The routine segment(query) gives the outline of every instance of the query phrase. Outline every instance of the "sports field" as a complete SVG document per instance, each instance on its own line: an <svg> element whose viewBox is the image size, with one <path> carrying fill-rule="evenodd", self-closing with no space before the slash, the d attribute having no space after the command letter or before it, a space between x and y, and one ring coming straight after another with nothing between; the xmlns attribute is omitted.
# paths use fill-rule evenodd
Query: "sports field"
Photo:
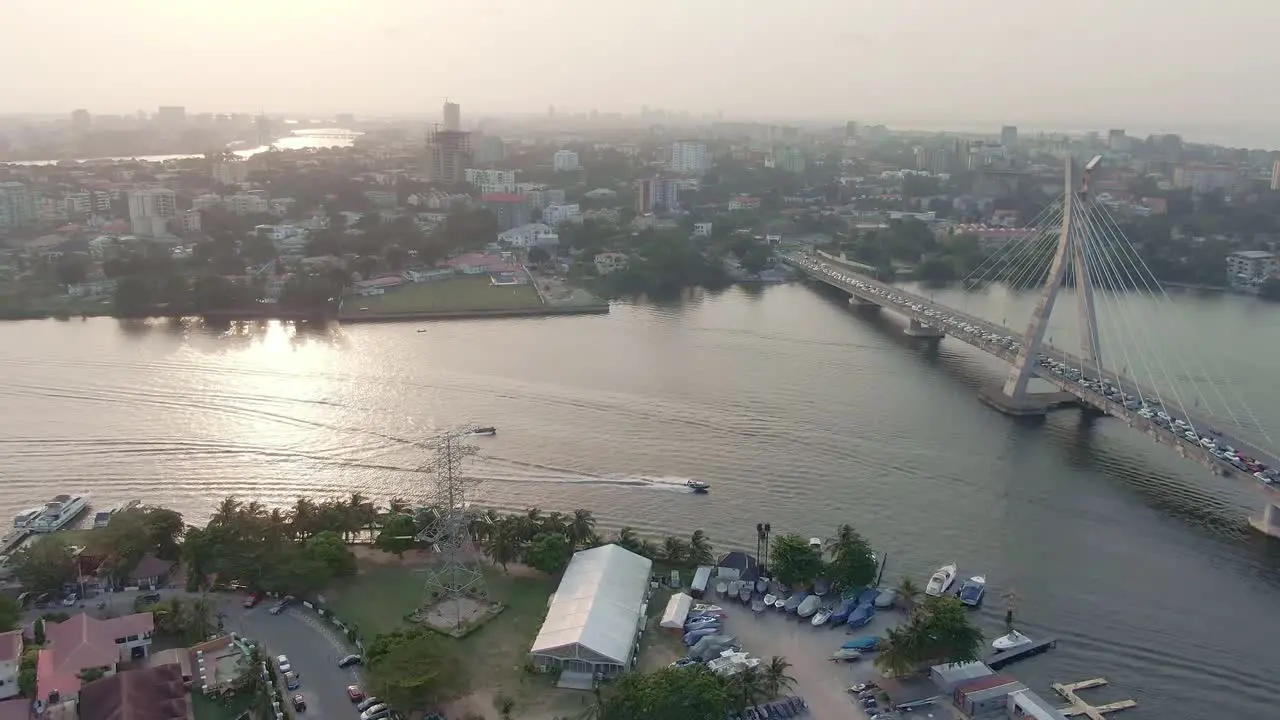
<svg viewBox="0 0 1280 720"><path fill-rule="evenodd" d="M389 290L384 295L366 296L352 296L344 299L341 317L355 317L369 315L381 315L520 310L542 307L542 303L534 287L528 284L493 286L487 274L415 284L408 284Z"/></svg>

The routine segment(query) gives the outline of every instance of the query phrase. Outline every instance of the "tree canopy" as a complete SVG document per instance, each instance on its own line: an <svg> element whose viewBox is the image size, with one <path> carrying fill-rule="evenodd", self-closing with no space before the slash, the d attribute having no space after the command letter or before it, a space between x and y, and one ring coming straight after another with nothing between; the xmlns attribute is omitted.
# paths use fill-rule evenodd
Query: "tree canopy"
<svg viewBox="0 0 1280 720"><path fill-rule="evenodd" d="M71 549L66 540L55 535L45 535L13 555L13 564L15 575L28 590L35 592L55 590L74 578L76 573L76 561Z"/></svg>
<svg viewBox="0 0 1280 720"><path fill-rule="evenodd" d="M822 574L824 566L821 551L811 546L806 539L795 533L787 533L778 536L771 541L769 568L779 580L785 584L794 586L810 584Z"/></svg>
<svg viewBox="0 0 1280 720"><path fill-rule="evenodd" d="M869 586L873 583L878 566L869 543L849 525L845 524L838 529L837 535L830 548L832 558L825 570L826 577L841 588L846 589Z"/></svg>
<svg viewBox="0 0 1280 720"><path fill-rule="evenodd" d="M466 674L450 640L428 630L416 628L376 636L365 649L367 687L371 692L382 698L404 713L431 709L442 701L463 691L467 682Z"/></svg>
<svg viewBox="0 0 1280 720"><path fill-rule="evenodd" d="M967 662L979 659L983 638L981 632L972 623L964 605L956 598L948 596L936 597L930 596L914 610L907 624L890 630L878 650L875 663L878 668L895 676L904 675L927 663Z"/></svg>
<svg viewBox="0 0 1280 720"><path fill-rule="evenodd" d="M668 720L722 720L731 702L725 681L702 666L688 668L668 668L645 674L633 673L625 676L618 682L614 692L605 701L602 716L610 720L648 720L653 717Z"/></svg>

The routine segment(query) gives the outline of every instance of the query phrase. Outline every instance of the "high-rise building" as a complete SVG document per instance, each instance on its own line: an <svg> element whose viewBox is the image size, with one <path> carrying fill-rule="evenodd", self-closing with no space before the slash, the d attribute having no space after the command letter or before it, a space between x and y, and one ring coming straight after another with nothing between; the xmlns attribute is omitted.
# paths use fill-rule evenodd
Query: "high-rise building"
<svg viewBox="0 0 1280 720"><path fill-rule="evenodd" d="M1112 152L1123 153L1129 151L1129 139L1124 129L1112 129L1108 131L1108 150Z"/></svg>
<svg viewBox="0 0 1280 720"><path fill-rule="evenodd" d="M553 169L557 172L575 171L580 167L578 153L570 150L558 150L553 157Z"/></svg>
<svg viewBox="0 0 1280 720"><path fill-rule="evenodd" d="M637 194L636 211L639 216L657 212L672 211L679 207L679 180L657 176L652 178L645 178L636 181Z"/></svg>
<svg viewBox="0 0 1280 720"><path fill-rule="evenodd" d="M89 131L91 124L91 115L86 109L75 109L71 115L71 123L73 131L79 133L83 133Z"/></svg>
<svg viewBox="0 0 1280 720"><path fill-rule="evenodd" d="M144 237L162 236L166 234L168 221L178 217L175 191L164 188L145 188L130 191L128 195L130 221L132 233L137 236Z"/></svg>
<svg viewBox="0 0 1280 720"><path fill-rule="evenodd" d="M34 196L25 184L18 182L2 182L0 186L0 229L7 229L31 226L37 223L38 217L37 204Z"/></svg>
<svg viewBox="0 0 1280 720"><path fill-rule="evenodd" d="M858 123L855 121L847 121L845 127L845 139L855 139L858 135Z"/></svg>
<svg viewBox="0 0 1280 720"><path fill-rule="evenodd" d="M515 171L510 170L466 168L464 173L465 181L479 188L481 192L486 194L505 193L515 193L516 189Z"/></svg>
<svg viewBox="0 0 1280 720"><path fill-rule="evenodd" d="M674 172L689 173L703 173L711 168L711 158L706 145L703 143L691 141L678 141L671 144L671 154L670 167Z"/></svg>
<svg viewBox="0 0 1280 720"><path fill-rule="evenodd" d="M460 183L465 181L465 169L472 164L472 155L470 133L453 130L443 130L437 129L430 132L428 137L426 174L428 181L439 183Z"/></svg>
<svg viewBox="0 0 1280 720"><path fill-rule="evenodd" d="M216 182L226 185L235 185L246 181L249 173L249 162L241 160L234 160L215 163L212 169L212 177Z"/></svg>
<svg viewBox="0 0 1280 720"><path fill-rule="evenodd" d="M530 223L532 210L527 199L524 195L509 193L494 193L481 196L481 206L492 212L497 220L499 232L508 230Z"/></svg>
<svg viewBox="0 0 1280 720"><path fill-rule="evenodd" d="M1280 190L1280 158L1277 158L1273 163L1270 186L1273 191Z"/></svg>
<svg viewBox="0 0 1280 720"><path fill-rule="evenodd" d="M1018 137L1018 130L1016 126L1003 126L1000 135L1000 144L1006 147L1011 147L1016 145Z"/></svg>
<svg viewBox="0 0 1280 720"><path fill-rule="evenodd" d="M445 131L461 131L461 113L460 104L452 102L446 100L443 106L443 123Z"/></svg>
<svg viewBox="0 0 1280 720"><path fill-rule="evenodd" d="M478 134L473 136L472 141L474 162L478 165L483 166L501 163L505 158L505 147L502 138L494 135Z"/></svg>
<svg viewBox="0 0 1280 720"><path fill-rule="evenodd" d="M806 157L798 148L788 145L775 147L773 152L775 167L789 173L796 174L800 174L804 172L806 168Z"/></svg>

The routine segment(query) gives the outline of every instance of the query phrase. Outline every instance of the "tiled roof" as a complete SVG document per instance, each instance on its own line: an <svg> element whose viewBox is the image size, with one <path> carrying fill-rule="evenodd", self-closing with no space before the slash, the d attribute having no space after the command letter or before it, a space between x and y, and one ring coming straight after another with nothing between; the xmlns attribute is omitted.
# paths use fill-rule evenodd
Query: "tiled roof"
<svg viewBox="0 0 1280 720"><path fill-rule="evenodd" d="M22 630L15 630L0 634L0 662L5 662L17 660L21 656L23 649L23 643Z"/></svg>
<svg viewBox="0 0 1280 720"><path fill-rule="evenodd" d="M80 720L185 720L188 715L188 702L182 676L182 669L175 663L139 670L129 671L106 677L84 685L80 694Z"/></svg>

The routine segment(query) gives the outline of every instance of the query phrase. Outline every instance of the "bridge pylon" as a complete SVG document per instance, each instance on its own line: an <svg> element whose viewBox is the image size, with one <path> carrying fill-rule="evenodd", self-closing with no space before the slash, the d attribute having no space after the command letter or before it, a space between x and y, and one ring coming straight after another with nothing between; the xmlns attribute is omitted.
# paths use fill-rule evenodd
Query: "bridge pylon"
<svg viewBox="0 0 1280 720"><path fill-rule="evenodd" d="M1085 255L1088 227L1085 215L1089 208L1088 179L1096 160L1085 167L1083 187L1078 190L1074 183L1072 158L1068 156L1065 161L1062 218L1057 247L1045 282L1021 342L1021 346L1010 372L1002 387L984 389L979 395L985 403L1009 415L1022 416L1043 416L1053 403L1053 395L1043 396L1028 392L1028 384L1034 373L1051 314L1069 267L1074 277L1081 334L1081 357L1093 364L1092 376L1100 376L1102 368L1094 301Z"/></svg>

